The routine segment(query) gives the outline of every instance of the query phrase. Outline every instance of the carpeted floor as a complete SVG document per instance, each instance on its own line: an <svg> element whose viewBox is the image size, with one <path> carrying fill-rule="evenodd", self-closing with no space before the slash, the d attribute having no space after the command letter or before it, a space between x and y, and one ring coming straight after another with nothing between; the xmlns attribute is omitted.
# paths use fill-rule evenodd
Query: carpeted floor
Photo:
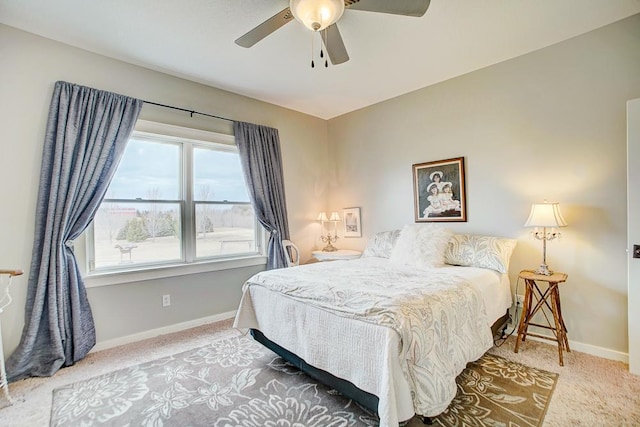
<svg viewBox="0 0 640 427"><path fill-rule="evenodd" d="M376 416L330 388L318 383L248 336L238 335L214 340L212 344L59 387L54 390L50 425L57 427L99 424L104 426L141 425L211 426L220 427L239 426L298 425L307 427L348 426L376 427L379 423ZM469 364L456 379L457 394L447 410L434 419L434 424L442 427L514 425L525 427L536 427L540 425L559 375L523 365L492 354L485 354L479 360Z"/></svg>
<svg viewBox="0 0 640 427"><path fill-rule="evenodd" d="M550 426L582 425L589 426L629 426L640 425L640 378L628 373L627 365L575 352L565 355L565 367L558 366L556 347L529 340L519 354L513 354L513 338L509 338L502 347L493 349L488 352L526 365L560 374L543 425ZM34 378L12 383L10 389L15 401L15 405L0 410L0 426L49 426L53 389L110 372L207 345L211 342L211 334L216 333L216 339L235 336L237 331L230 329L231 321L225 321L100 352L90 354L86 359L72 367L63 369L52 378ZM422 425L415 419L410 423L411 427Z"/></svg>
<svg viewBox="0 0 640 427"><path fill-rule="evenodd" d="M518 355L514 353L515 337L511 336L500 348L492 348L489 352L524 364L560 374L555 390L544 421L544 426L596 426L601 427L640 426L640 377L629 373L627 364L597 357L574 351L564 354L564 366L559 366L557 348L555 343L540 342L529 339L520 347Z"/></svg>

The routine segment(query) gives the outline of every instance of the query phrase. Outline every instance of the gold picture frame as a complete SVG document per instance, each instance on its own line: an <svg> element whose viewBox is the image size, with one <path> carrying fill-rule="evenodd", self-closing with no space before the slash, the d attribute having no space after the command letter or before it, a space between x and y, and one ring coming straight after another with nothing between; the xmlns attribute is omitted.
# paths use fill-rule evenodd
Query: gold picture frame
<svg viewBox="0 0 640 427"><path fill-rule="evenodd" d="M464 160L463 156L449 159L422 163L412 165L414 192L414 204L415 222L467 222Z"/></svg>

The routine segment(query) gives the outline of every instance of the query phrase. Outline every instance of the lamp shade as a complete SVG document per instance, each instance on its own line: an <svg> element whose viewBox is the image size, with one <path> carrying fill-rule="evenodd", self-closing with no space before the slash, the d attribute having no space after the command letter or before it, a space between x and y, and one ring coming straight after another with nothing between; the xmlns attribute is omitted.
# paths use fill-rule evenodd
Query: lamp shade
<svg viewBox="0 0 640 427"><path fill-rule="evenodd" d="M332 221L340 221L341 219L338 213L339 212L332 212L329 220Z"/></svg>
<svg viewBox="0 0 640 427"><path fill-rule="evenodd" d="M532 204L531 211L529 217L523 226L532 227L561 227L568 226L560 211L559 203L548 203L540 203Z"/></svg>
<svg viewBox="0 0 640 427"><path fill-rule="evenodd" d="M328 217L327 216L326 212L320 212L317 218L318 221L329 221Z"/></svg>
<svg viewBox="0 0 640 427"><path fill-rule="evenodd" d="M295 19L304 24L309 29L313 31L320 31L339 20L344 11L344 0L290 0L290 9Z"/></svg>

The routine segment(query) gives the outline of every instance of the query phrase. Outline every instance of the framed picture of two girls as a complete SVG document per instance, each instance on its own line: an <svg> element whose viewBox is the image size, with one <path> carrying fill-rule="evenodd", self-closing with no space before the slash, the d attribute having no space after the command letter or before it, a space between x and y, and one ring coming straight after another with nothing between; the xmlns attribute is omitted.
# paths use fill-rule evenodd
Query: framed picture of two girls
<svg viewBox="0 0 640 427"><path fill-rule="evenodd" d="M412 165L414 189L415 222L438 222L442 221L459 222L466 222L466 207L464 161L463 157L449 159L423 163Z"/></svg>

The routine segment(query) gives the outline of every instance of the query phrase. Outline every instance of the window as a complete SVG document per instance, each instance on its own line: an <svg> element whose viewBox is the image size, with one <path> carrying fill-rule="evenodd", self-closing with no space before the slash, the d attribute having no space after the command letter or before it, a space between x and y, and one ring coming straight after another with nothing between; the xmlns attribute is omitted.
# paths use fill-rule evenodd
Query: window
<svg viewBox="0 0 640 427"><path fill-rule="evenodd" d="M257 221L247 191L237 150L232 137L212 133L165 126L163 134L137 131L130 138L124 154L87 237L88 273L98 273L211 261L227 260L231 258L258 256L261 252L262 230ZM207 139L202 140L175 136L179 129Z"/></svg>

